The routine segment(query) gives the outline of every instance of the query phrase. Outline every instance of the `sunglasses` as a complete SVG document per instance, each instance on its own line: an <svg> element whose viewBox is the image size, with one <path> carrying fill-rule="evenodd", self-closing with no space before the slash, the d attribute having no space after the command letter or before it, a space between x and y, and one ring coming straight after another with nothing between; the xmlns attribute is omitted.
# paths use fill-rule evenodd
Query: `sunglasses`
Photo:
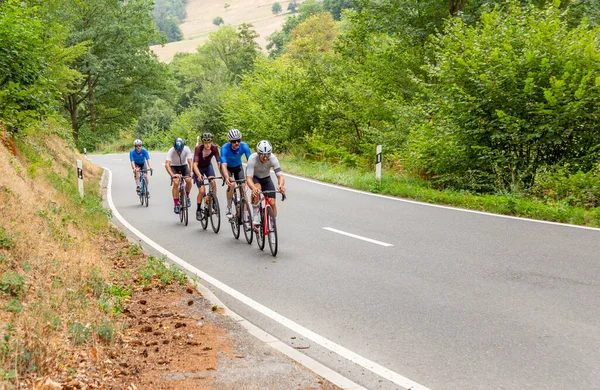
<svg viewBox="0 0 600 390"><path fill-rule="evenodd" d="M134 146L137 148L141 148L143 146L139 145Z"/></svg>
<svg viewBox="0 0 600 390"><path fill-rule="evenodd" d="M212 139L208 138L202 138L202 142L205 143L213 142L212 141Z"/></svg>
<svg viewBox="0 0 600 390"><path fill-rule="evenodd" d="M233 144L238 144L242 141L240 140L231 140L230 143Z"/></svg>
<svg viewBox="0 0 600 390"><path fill-rule="evenodd" d="M258 153L259 157L270 157L271 153Z"/></svg>

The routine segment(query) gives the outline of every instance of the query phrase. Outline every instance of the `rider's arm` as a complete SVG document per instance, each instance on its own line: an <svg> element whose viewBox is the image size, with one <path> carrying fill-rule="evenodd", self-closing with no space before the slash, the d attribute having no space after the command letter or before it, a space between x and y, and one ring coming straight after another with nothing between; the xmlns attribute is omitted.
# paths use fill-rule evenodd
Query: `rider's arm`
<svg viewBox="0 0 600 390"><path fill-rule="evenodd" d="M170 166L171 165L171 161L170 160L166 160L165 165L165 167L169 175L172 177L174 176L174 174Z"/></svg>
<svg viewBox="0 0 600 390"><path fill-rule="evenodd" d="M133 149L130 153L130 162L132 169L133 170L135 171L136 166L135 166L133 154Z"/></svg>
<svg viewBox="0 0 600 390"><path fill-rule="evenodd" d="M192 158L188 158L187 160L190 170L190 176L192 171L193 173L193 165Z"/></svg>
<svg viewBox="0 0 600 390"><path fill-rule="evenodd" d="M198 179L199 181L201 177L201 176L200 172L198 168L198 163L199 162L195 161L193 163L193 171L196 175Z"/></svg>

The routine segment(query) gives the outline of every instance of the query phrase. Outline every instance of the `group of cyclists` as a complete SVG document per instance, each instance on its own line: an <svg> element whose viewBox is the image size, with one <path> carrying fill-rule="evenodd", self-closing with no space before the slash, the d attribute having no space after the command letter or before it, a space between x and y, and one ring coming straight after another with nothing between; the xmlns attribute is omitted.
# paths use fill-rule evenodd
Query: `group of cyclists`
<svg viewBox="0 0 600 390"><path fill-rule="evenodd" d="M165 167L172 180L172 193L174 205L174 213L178 214L180 210L178 191L180 180L185 180L185 187L187 207L191 207L190 193L195 182L198 188L196 219L201 220L202 216L201 211L205 194L204 179L216 178L212 162L213 156L224 180L228 184L227 197L227 210L226 217L231 220L233 216L231 211L233 191L236 180L243 180L252 193L251 200L253 211L253 225L259 225L258 205L260 192L277 190L284 194L286 190L284 176L277 158L272 152L272 146L268 140L262 140L256 145L256 153L252 153L248 144L242 141L242 133L237 129L232 129L227 133L228 142L219 147L213 143L213 134L204 132L201 137L201 143L196 146L193 154L182 138L177 138L167 154ZM142 147L141 139L135 139L134 147L130 152L130 160L137 188L136 192L140 193L140 176L143 172L148 183L148 177L147 172L152 170L148 151ZM277 213L276 200L274 196L269 199L276 217ZM277 186L276 188L270 176L271 168L277 177ZM246 156L247 166L245 173L242 164L242 156ZM216 195L216 183L212 179L211 184L213 191Z"/></svg>

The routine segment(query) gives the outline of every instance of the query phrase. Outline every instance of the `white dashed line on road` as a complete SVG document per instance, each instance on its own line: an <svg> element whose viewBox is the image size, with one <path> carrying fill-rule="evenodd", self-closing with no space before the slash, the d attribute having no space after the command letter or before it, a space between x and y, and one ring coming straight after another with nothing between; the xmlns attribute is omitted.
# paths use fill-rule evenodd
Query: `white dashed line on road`
<svg viewBox="0 0 600 390"><path fill-rule="evenodd" d="M354 238L372 243L386 247L390 247L394 245L392 244L391 244L376 240L368 238L354 234L346 232L336 229L329 227L323 227L323 229L336 233Z"/></svg>

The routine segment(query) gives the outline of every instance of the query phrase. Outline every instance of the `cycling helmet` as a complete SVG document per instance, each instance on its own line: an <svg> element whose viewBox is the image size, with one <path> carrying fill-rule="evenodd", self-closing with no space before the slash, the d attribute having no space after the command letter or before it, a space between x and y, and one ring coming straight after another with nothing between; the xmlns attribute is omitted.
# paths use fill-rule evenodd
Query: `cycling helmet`
<svg viewBox="0 0 600 390"><path fill-rule="evenodd" d="M174 143L174 147L177 152L182 152L184 148L184 144L185 146L183 139L179 138L177 138Z"/></svg>
<svg viewBox="0 0 600 390"><path fill-rule="evenodd" d="M213 135L211 133L207 132L206 132L204 133L203 133L201 138L202 138L203 142L205 140L211 140L213 139Z"/></svg>
<svg viewBox="0 0 600 390"><path fill-rule="evenodd" d="M258 153L261 154L271 154L272 150L272 146L269 141L265 140L263 140L258 143L256 148Z"/></svg>
<svg viewBox="0 0 600 390"><path fill-rule="evenodd" d="M241 132L237 129L234 128L229 131L227 136L229 141L235 140L239 140L243 137L242 136Z"/></svg>
<svg viewBox="0 0 600 390"><path fill-rule="evenodd" d="M142 141L140 139L136 139L133 143L134 147L139 145L140 146L142 145Z"/></svg>

